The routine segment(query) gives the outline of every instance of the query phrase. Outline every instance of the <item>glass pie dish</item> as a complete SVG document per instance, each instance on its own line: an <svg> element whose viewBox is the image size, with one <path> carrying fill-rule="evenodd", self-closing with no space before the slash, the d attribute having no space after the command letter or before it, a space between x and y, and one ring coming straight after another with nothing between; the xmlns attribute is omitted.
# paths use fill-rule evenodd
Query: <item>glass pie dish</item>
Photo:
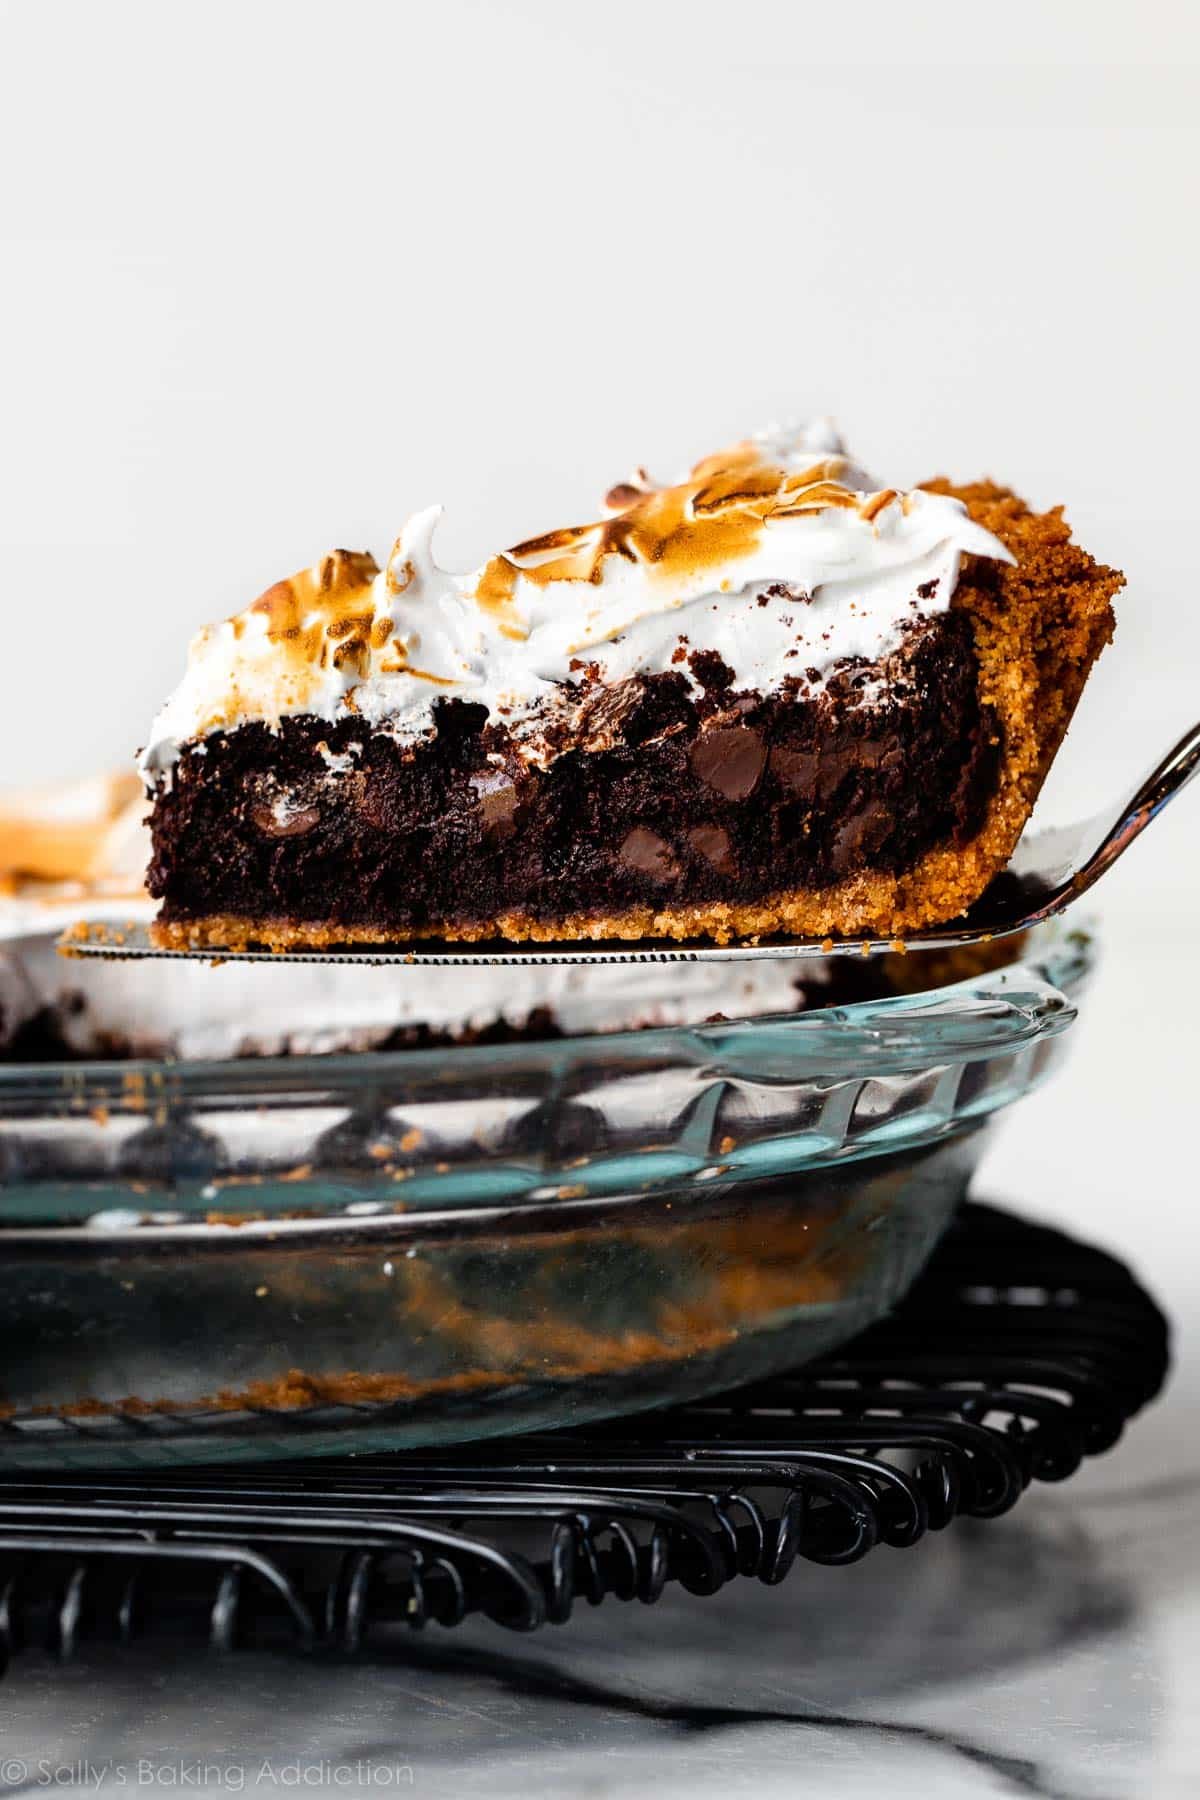
<svg viewBox="0 0 1200 1800"><path fill-rule="evenodd" d="M92 1062L0 1065L1 1455L9 1466L56 1467L378 1449L567 1424L720 1390L825 1352L888 1310L916 1276L967 1187L991 1120L1041 1081L1058 1060L1093 953L1086 935L1053 933L1026 941L1019 961L942 986L808 1012L731 1023L462 1048L218 1062Z"/></svg>

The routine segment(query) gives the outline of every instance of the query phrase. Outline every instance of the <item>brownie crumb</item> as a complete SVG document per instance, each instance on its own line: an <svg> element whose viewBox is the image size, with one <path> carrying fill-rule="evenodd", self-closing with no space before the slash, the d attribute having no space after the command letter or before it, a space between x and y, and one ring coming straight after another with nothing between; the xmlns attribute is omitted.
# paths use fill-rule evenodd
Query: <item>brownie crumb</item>
<svg viewBox="0 0 1200 1800"><path fill-rule="evenodd" d="M687 659L695 680L707 693L718 694L725 692L731 688L735 678L734 673L715 650L693 651Z"/></svg>

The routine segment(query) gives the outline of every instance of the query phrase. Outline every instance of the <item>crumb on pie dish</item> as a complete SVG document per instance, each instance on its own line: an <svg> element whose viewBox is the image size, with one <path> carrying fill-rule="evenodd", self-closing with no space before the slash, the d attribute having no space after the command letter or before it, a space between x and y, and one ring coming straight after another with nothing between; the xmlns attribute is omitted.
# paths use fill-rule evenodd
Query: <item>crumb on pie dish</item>
<svg viewBox="0 0 1200 1800"><path fill-rule="evenodd" d="M1003 486L934 481L907 491L871 483L826 423L761 434L705 459L672 486L638 478L611 491L603 518L525 541L463 576L442 571L432 553L436 508L409 520L383 569L366 553L337 551L194 640L184 681L156 719L141 765L152 803L150 890L162 903L152 932L160 946L283 949L417 940L744 939L764 935L892 937L959 916L1009 861L1096 657L1113 632L1112 597L1123 581L1073 542L1060 508L1038 514Z"/></svg>

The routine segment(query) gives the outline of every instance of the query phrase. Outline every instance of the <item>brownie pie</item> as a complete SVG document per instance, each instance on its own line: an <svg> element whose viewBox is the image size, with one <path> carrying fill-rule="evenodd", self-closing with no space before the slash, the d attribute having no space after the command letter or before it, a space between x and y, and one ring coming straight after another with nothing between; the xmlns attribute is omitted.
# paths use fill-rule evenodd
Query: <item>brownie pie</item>
<svg viewBox="0 0 1200 1800"><path fill-rule="evenodd" d="M681 483L658 487L643 476L611 491L603 518L524 541L463 576L442 571L431 550L437 510L410 519L382 569L369 554L338 550L195 639L184 681L157 718L142 763L152 798L150 890L162 901L154 933L167 946L323 946L416 939L731 939L762 934L893 936L961 914L1010 857L1096 657L1113 630L1111 599L1122 579L1074 545L1059 508L1039 515L1001 486L935 481L907 492L869 482L825 425L763 434L701 461Z"/></svg>

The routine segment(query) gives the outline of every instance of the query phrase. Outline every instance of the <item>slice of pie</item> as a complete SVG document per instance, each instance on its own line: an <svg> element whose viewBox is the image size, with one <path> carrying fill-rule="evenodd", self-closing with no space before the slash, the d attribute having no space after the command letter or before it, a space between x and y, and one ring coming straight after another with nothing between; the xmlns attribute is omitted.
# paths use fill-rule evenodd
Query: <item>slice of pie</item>
<svg viewBox="0 0 1200 1800"><path fill-rule="evenodd" d="M604 519L524 541L465 576L443 572L431 553L436 509L411 518L382 570L368 554L337 551L194 639L185 678L156 720L142 764L153 797L151 891L163 901L154 932L163 945L281 947L445 939L733 939L761 934L890 936L960 915L1009 859L1113 619L1110 601L1123 579L1074 545L1059 508L1040 515L993 483L876 489L825 426L764 434L704 460L679 484L659 488L643 477L612 490Z"/></svg>

